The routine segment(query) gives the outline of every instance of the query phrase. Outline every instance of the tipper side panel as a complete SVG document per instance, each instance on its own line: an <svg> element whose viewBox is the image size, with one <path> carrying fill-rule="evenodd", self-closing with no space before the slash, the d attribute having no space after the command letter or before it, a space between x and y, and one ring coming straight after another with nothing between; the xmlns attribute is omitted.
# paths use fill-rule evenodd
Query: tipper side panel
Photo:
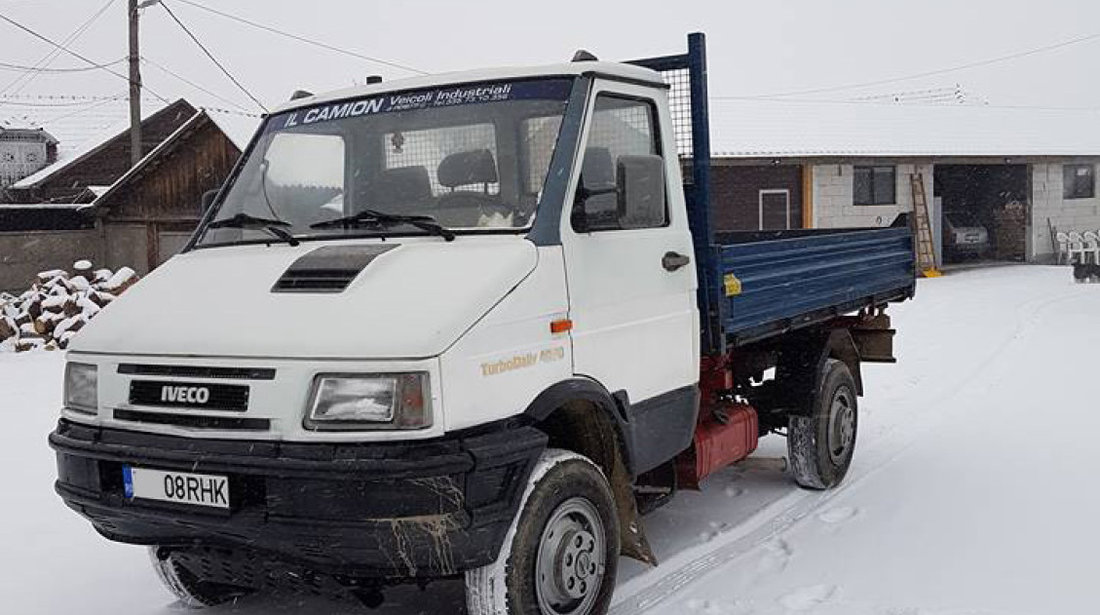
<svg viewBox="0 0 1100 615"><path fill-rule="evenodd" d="M880 229L853 229L792 232L793 237L785 238L785 233L775 233L775 239L737 242L733 234L720 238L721 269L723 273L725 310L724 329L733 346L824 321L843 314L912 297L915 282L912 232L906 227Z"/></svg>

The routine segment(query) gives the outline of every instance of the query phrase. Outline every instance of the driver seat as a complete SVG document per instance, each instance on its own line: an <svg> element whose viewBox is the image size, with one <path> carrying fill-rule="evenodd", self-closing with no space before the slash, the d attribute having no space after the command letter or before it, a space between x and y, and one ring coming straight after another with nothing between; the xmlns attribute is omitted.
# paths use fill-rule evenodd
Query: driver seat
<svg viewBox="0 0 1100 615"><path fill-rule="evenodd" d="M360 208L366 207L394 214L405 214L422 213L431 205L432 195L431 181L427 168L423 166L406 166L382 170L373 180L361 185L357 200Z"/></svg>

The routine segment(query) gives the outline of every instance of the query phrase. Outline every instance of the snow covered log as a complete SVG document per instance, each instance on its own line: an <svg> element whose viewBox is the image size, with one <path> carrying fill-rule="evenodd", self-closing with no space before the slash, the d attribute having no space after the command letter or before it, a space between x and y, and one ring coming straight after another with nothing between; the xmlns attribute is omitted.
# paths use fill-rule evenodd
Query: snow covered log
<svg viewBox="0 0 1100 615"><path fill-rule="evenodd" d="M64 349L85 325L123 292L139 280L135 271L127 266L114 271L104 268L95 269L90 260L79 260L73 263L71 270L55 269L38 273L26 291L18 294L0 293L0 351L6 350L19 352L37 349L51 350Z"/></svg>
<svg viewBox="0 0 1100 615"><path fill-rule="evenodd" d="M18 330L13 320L6 316L0 317L0 342L1 342L15 336Z"/></svg>
<svg viewBox="0 0 1100 615"><path fill-rule="evenodd" d="M138 281L138 277L135 271L128 267L123 267L114 273L107 281L102 284L102 289L110 292L116 295L124 291Z"/></svg>

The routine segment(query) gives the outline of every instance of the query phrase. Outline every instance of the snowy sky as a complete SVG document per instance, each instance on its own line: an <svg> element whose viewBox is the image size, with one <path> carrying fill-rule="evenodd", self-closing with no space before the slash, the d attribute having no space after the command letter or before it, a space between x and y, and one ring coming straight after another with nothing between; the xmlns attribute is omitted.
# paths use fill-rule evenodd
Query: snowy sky
<svg viewBox="0 0 1100 615"><path fill-rule="evenodd" d="M568 59L576 48L585 47L605 60L680 52L687 32L701 29L709 35L712 96L758 96L884 80L995 58L1100 33L1100 3L1093 0L928 0L918 3L887 0L796 0L701 2L696 3L643 0L626 2L486 0L482 2L363 0L195 0L248 19L365 54L431 72L507 64L549 63ZM218 17L177 0L166 0L176 13L260 100L272 107L298 88L320 91L346 86L374 73L391 79L412 73L308 46ZM799 97L839 99L960 84L994 104L1100 108L1100 79L1096 78L1100 47L1099 38L1014 60L931 77ZM142 21L143 55L247 109L256 107L211 64L159 6L146 9ZM0 0L0 13L60 41L103 6L108 0ZM125 0L117 0L72 46L95 61L113 61L126 55ZM121 94L126 82L104 73L44 74L17 89L20 94ZM33 64L51 49L5 23L0 23L0 63ZM143 70L147 85L169 98L184 95L197 104L229 106L149 66ZM0 91L21 73L0 69ZM78 59L59 56L51 67L78 66Z"/></svg>

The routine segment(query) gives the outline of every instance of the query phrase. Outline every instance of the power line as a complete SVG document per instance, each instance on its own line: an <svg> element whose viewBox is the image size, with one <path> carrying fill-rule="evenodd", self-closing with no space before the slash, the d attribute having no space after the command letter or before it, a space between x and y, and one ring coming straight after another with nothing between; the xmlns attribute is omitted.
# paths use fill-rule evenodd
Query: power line
<svg viewBox="0 0 1100 615"><path fill-rule="evenodd" d="M0 62L0 70L21 71L36 71L40 73L76 73L92 71L116 65L126 61L128 59L124 57L114 61L85 67L68 67L60 68L38 67Z"/></svg>
<svg viewBox="0 0 1100 615"><path fill-rule="evenodd" d="M818 99L795 98L775 96L715 96L710 99L717 102L768 102L802 104L811 104L892 107L930 107L960 109L996 109L1019 110L1063 111L1076 112L1095 112L1100 113L1100 107L1082 107L1030 105L994 104L958 104L903 102L892 102L876 100L859 99L855 100Z"/></svg>
<svg viewBox="0 0 1100 615"><path fill-rule="evenodd" d="M208 106L200 106L201 109L218 113L258 119L262 117L260 114L234 110L235 109L230 109Z"/></svg>
<svg viewBox="0 0 1100 615"><path fill-rule="evenodd" d="M369 56L281 30L212 8L190 0L179 0L177 1L222 17L259 29L317 47L370 62L387 66L422 75L427 75L431 73L417 68L391 61Z"/></svg>
<svg viewBox="0 0 1100 615"><path fill-rule="evenodd" d="M77 52L73 51L27 27L0 13L0 20L4 21L31 35L92 66L100 67L100 69L113 75L129 83L130 79L126 76L100 64L91 60ZM148 87L144 87L144 89L161 101L168 105L169 100L158 94Z"/></svg>
<svg viewBox="0 0 1100 615"><path fill-rule="evenodd" d="M959 65L892 78L836 86L799 90L761 95L757 98L775 98L835 92L852 89L859 89L934 76L996 64L1018 59L1100 39L1100 33L1095 33L1060 42L1019 52Z"/></svg>
<svg viewBox="0 0 1100 615"><path fill-rule="evenodd" d="M92 99L90 100L76 100L68 102L54 102L50 103L34 102L24 102L12 100L0 100L0 106L6 105L23 107L46 108L55 108L68 107L87 106L106 101L120 100L123 97L114 97L101 100Z"/></svg>
<svg viewBox="0 0 1100 615"><path fill-rule="evenodd" d="M248 89L243 86L207 48L196 36L175 14L166 3L162 2L160 4L174 21L221 71L228 78L258 106L265 112L269 111Z"/></svg>
<svg viewBox="0 0 1100 615"><path fill-rule="evenodd" d="M41 94L0 94L0 106L6 105L17 107L72 107L101 102L111 102L126 98L126 94L109 96L96 95L66 94L45 95ZM156 99L144 99L148 101L153 101Z"/></svg>
<svg viewBox="0 0 1100 615"><path fill-rule="evenodd" d="M106 99L94 103L87 108L81 109L50 118L46 121L42 124L53 123L74 116L83 114L112 102L123 99L127 96L124 93L112 98L104 98Z"/></svg>
<svg viewBox="0 0 1100 615"><path fill-rule="evenodd" d="M45 126L49 124L54 124L59 121L71 117L84 114L94 110L114 101L124 99L127 95L125 93L113 98L106 98L97 102L93 102L90 106L66 113L61 115L53 116L41 121L32 122L33 125Z"/></svg>
<svg viewBox="0 0 1100 615"><path fill-rule="evenodd" d="M117 95L97 95L75 94L25 94L13 93L11 94L0 94L0 99L17 99L40 100L66 100L70 101L81 100L89 101L110 100L117 98Z"/></svg>
<svg viewBox="0 0 1100 615"><path fill-rule="evenodd" d="M140 59L168 75L192 87L241 110L246 112L246 109L237 103L214 92L175 72L143 55Z"/></svg>
<svg viewBox="0 0 1100 615"><path fill-rule="evenodd" d="M40 60L28 71L17 77L0 91L6 92L18 83L17 92L21 91L41 74L41 69L46 68L60 53L54 48ZM71 45L84 34L93 23L99 19L116 0L108 0L103 6L61 42L63 46Z"/></svg>

